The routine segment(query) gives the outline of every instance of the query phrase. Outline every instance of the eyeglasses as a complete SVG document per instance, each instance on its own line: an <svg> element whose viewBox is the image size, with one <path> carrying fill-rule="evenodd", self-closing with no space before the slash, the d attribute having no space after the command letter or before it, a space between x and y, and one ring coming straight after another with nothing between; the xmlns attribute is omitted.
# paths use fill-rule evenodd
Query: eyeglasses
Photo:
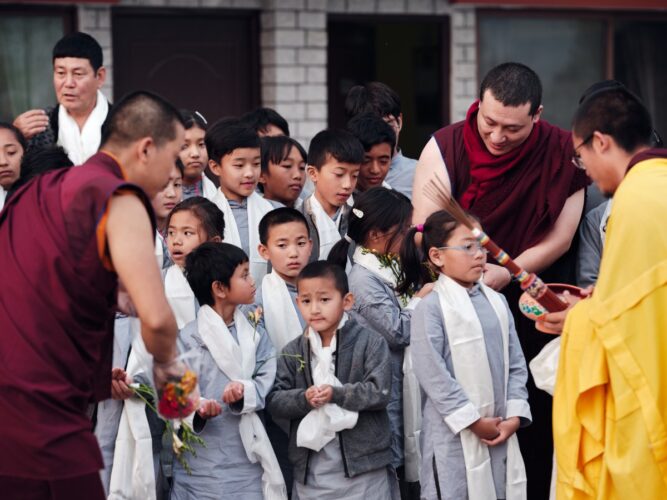
<svg viewBox="0 0 667 500"><path fill-rule="evenodd" d="M472 242L464 245L454 246L445 246L436 248L439 250L445 250L449 249L462 251L466 253L467 255L471 256L475 256L480 250L483 254L487 254L488 250L482 246L479 242Z"/></svg>
<svg viewBox="0 0 667 500"><path fill-rule="evenodd" d="M592 140L595 134L590 134L581 144L574 149L574 155L571 160L573 165L577 168L582 170L586 170L586 168L579 154L578 155L578 150Z"/></svg>

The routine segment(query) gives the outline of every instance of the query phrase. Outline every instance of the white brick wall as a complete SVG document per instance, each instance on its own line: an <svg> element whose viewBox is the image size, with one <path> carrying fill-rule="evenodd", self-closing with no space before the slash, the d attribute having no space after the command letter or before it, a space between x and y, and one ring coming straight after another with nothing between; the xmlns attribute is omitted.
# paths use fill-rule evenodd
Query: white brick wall
<svg viewBox="0 0 667 500"><path fill-rule="evenodd" d="M261 18L262 74L262 105L274 108L289 121L292 135L307 148L310 140L314 134L327 127L327 97L326 74L327 52L326 17L327 0L264 0Z"/></svg>
<svg viewBox="0 0 667 500"><path fill-rule="evenodd" d="M451 90L450 107L451 121L455 122L464 119L471 104L476 99L478 90L477 71L476 19L474 7L452 9L451 20L451 55L450 74Z"/></svg>

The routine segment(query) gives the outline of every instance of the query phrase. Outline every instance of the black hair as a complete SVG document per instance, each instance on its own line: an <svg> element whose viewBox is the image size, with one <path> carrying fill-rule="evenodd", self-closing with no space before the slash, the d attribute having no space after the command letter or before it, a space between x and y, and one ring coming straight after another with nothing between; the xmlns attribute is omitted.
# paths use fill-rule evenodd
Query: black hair
<svg viewBox="0 0 667 500"><path fill-rule="evenodd" d="M176 124L183 125L183 121L177 109L170 103L159 95L146 91L137 91L126 95L113 105L102 129L102 145L111 142L125 145L145 137L151 137L158 147L176 138Z"/></svg>
<svg viewBox="0 0 667 500"><path fill-rule="evenodd" d="M303 280L318 278L330 278L334 283L335 287L343 297L349 293L349 288L347 276L344 269L337 265L324 261L315 261L310 263L303 268L297 277L296 284L298 292L299 283Z"/></svg>
<svg viewBox="0 0 667 500"><path fill-rule="evenodd" d="M349 216L349 223L346 235L358 245L363 245L368 238L371 231L376 230L384 233L397 226L397 231L386 244L390 248L396 240L403 237L404 231L409 227L413 210L410 200L404 195L394 190L381 187L375 187L356 196L354 206ZM327 258L328 262L336 264L345 269L350 243L346 239L342 239L334 245Z"/></svg>
<svg viewBox="0 0 667 500"><path fill-rule="evenodd" d="M28 144L24 136L20 130L11 123L5 122L0 121L0 129L8 130L13 133L17 141L21 146L23 150L24 154L26 153L28 148Z"/></svg>
<svg viewBox="0 0 667 500"><path fill-rule="evenodd" d="M347 130L351 132L354 136L358 138L367 153L371 148L379 144L390 144L392 155L396 144L396 135L393 128L388 124L377 114L370 112L365 112L355 116L347 123Z"/></svg>
<svg viewBox="0 0 667 500"><path fill-rule="evenodd" d="M584 98L576 112L572 124L574 133L580 138L587 140L597 131L611 136L622 149L629 153L633 152L639 147L652 145L653 131L651 117L647 109L638 97L626 87L602 87L595 91L590 93Z"/></svg>
<svg viewBox="0 0 667 500"><path fill-rule="evenodd" d="M172 209L167 218L166 226L169 226L172 216L176 213L184 211L190 211L199 219L209 239L216 237L224 238L225 221L223 213L216 204L205 198L200 196L194 196L180 202Z"/></svg>
<svg viewBox="0 0 667 500"><path fill-rule="evenodd" d="M534 116L540 107L542 98L542 84L537 74L529 67L520 63L508 62L496 66L487 73L482 82L480 88L479 99L483 100L486 89L490 91L494 98L506 106L517 107L530 102L529 116Z"/></svg>
<svg viewBox="0 0 667 500"><path fill-rule="evenodd" d="M185 169L185 166L180 158L177 158L175 164L181 175L183 177Z"/></svg>
<svg viewBox="0 0 667 500"><path fill-rule="evenodd" d="M236 246L222 242L204 242L186 256L185 271L185 276L198 302L202 305L213 306L215 302L212 292L212 283L219 282L229 289L232 276L239 265L248 262L248 258L244 251Z"/></svg>
<svg viewBox="0 0 667 500"><path fill-rule="evenodd" d="M188 130L196 126L197 127L205 131L207 130L208 125L208 121L204 117L199 111L192 111L185 109L181 109L180 112L184 125L185 129Z"/></svg>
<svg viewBox="0 0 667 500"><path fill-rule="evenodd" d="M358 85L354 86L349 90L345 100L345 111L348 119L365 112L372 112L382 117L393 116L397 121L401 114L401 104L399 95L387 85L381 82L370 82L364 85Z"/></svg>
<svg viewBox="0 0 667 500"><path fill-rule="evenodd" d="M360 165L364 162L364 150L362 145L358 139L347 130L339 129L328 129L320 132L313 137L310 143L307 160L308 164L319 170L327 163L331 157L339 162Z"/></svg>
<svg viewBox="0 0 667 500"><path fill-rule="evenodd" d="M63 36L55 45L53 49L53 62L58 58L70 57L88 59L95 73L103 64L103 53L100 45L93 37L86 33L80 32L76 32Z"/></svg>
<svg viewBox="0 0 667 500"><path fill-rule="evenodd" d="M260 148L260 142L259 138L254 131L250 128L241 124L238 119L232 118L224 118L214 123L206 132L205 141L207 152L210 159L219 162L225 156L240 148Z"/></svg>
<svg viewBox="0 0 667 500"><path fill-rule="evenodd" d="M260 139L261 149L261 169L263 173L268 173L270 163L274 164L278 164L287 159L293 147L296 147L305 162L307 159L307 153L301 144L293 138L286 136L267 136Z"/></svg>
<svg viewBox="0 0 667 500"><path fill-rule="evenodd" d="M67 155L63 148L55 145L41 147L33 147L27 150L22 158L21 167L21 176L12 188L15 189L26 183L31 179L47 171L74 166L73 163Z"/></svg>
<svg viewBox="0 0 667 500"><path fill-rule="evenodd" d="M266 132L269 125L273 125L280 129L284 134L286 136L290 136L289 126L287 121L277 112L274 109L266 107L260 107L246 113L239 118L241 124L254 130L257 134Z"/></svg>
<svg viewBox="0 0 667 500"><path fill-rule="evenodd" d="M290 207L280 207L269 212L263 216L259 224L259 238L262 245L267 245L269 237L270 230L276 226L287 223L296 222L304 224L308 236L310 239L310 230L305 217L302 213L295 209Z"/></svg>
<svg viewBox="0 0 667 500"><path fill-rule="evenodd" d="M419 247L415 242L415 235L418 231L416 226L412 227L405 236L400 252L401 274L396 291L402 295L412 293L420 288L424 284L432 281L428 265L428 253L431 248L445 246L452 233L460 224L448 211L440 210L430 215L423 225L422 241Z"/></svg>

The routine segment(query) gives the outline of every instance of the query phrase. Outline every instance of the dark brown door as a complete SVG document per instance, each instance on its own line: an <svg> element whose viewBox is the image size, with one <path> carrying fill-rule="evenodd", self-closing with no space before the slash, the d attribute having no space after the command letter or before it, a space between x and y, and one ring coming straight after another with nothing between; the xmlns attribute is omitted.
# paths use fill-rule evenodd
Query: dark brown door
<svg viewBox="0 0 667 500"><path fill-rule="evenodd" d="M158 93L180 108L200 111L210 123L221 117L239 115L259 105L259 74L258 13L253 11L228 11L201 9L151 9L113 8L113 56L114 94L116 99L133 90L143 89Z"/></svg>

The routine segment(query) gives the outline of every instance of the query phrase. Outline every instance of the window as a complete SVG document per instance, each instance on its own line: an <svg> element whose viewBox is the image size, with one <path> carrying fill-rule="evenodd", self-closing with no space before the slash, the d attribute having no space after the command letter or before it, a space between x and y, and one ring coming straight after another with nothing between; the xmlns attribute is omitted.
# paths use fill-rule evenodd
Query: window
<svg viewBox="0 0 667 500"><path fill-rule="evenodd" d="M478 16L479 78L496 65L508 61L521 62L533 68L541 78L544 88L543 103L545 107L543 118L568 130L582 92L592 83L607 78L618 79L640 96L651 112L655 127L664 136L667 131L667 51L667 16L657 13L649 18L644 14L613 14L564 11L544 12L510 12L490 10L480 10Z"/></svg>
<svg viewBox="0 0 667 500"><path fill-rule="evenodd" d="M72 27L73 10L62 8L2 8L0 12L0 120L11 121L19 114L29 109L40 108L56 104L52 80L52 49L56 42L66 33L70 32Z"/></svg>

